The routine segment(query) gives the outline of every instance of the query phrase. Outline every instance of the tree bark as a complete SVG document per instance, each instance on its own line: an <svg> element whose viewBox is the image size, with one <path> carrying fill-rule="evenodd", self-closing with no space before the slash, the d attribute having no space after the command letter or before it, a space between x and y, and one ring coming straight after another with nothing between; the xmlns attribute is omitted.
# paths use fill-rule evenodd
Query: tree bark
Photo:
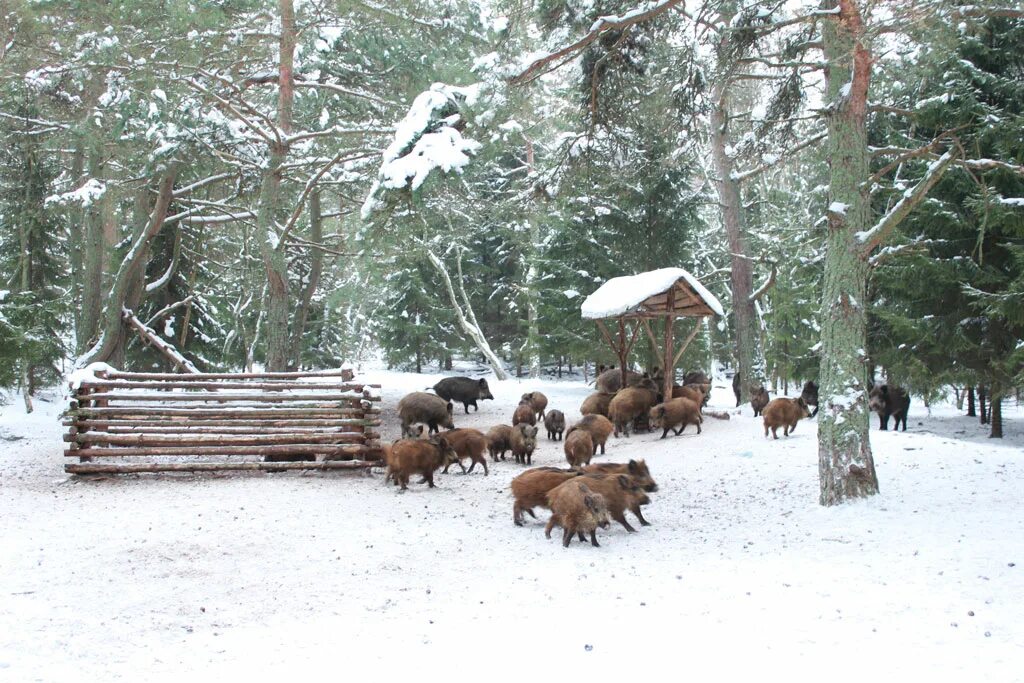
<svg viewBox="0 0 1024 683"><path fill-rule="evenodd" d="M990 438L1003 438L1003 425L1001 409L1003 396L1001 390L997 389L993 389L990 396L990 409L989 413L990 421Z"/></svg>
<svg viewBox="0 0 1024 683"><path fill-rule="evenodd" d="M290 360L291 369L301 369L301 359L306 326L313 297L317 289L322 272L323 260L323 253L318 249L313 249L310 254L310 264L305 285L301 293L298 307L292 329ZM322 239L322 218L320 190L314 188L309 197L309 213L310 229L309 238L311 242L319 244Z"/></svg>
<svg viewBox="0 0 1024 683"><path fill-rule="evenodd" d="M863 186L869 175L869 156L865 121L872 55L863 43L864 25L856 0L827 0L823 8L840 8L838 17L823 24L823 48L826 62L827 100L829 108L827 153L830 171L829 206L845 205L845 211L829 211L822 313L820 388L822 405L818 431L819 451L820 504L829 505L876 494L879 488L869 440L868 379L865 365L866 333L866 287L868 264L855 234L870 226L870 202Z"/></svg>
<svg viewBox="0 0 1024 683"><path fill-rule="evenodd" d="M729 80L734 65L723 62L724 57L719 57L717 77L712 90L712 110L710 116L712 157L722 222L729 246L731 269L730 282L735 331L737 366L742 380L740 386L742 403L750 400L750 385L765 383L765 366L759 344L758 320L752 295L753 291L753 275L744 225L741 192L739 182L734 175L735 170L733 162L727 151L730 145L729 132ZM723 30L717 51L720 56L729 53L730 34ZM722 23L726 25L730 23L734 11L731 7L722 14Z"/></svg>
<svg viewBox="0 0 1024 683"><path fill-rule="evenodd" d="M101 207L95 202L83 210L84 216L81 289L81 305L77 335L77 345L79 352L83 352L95 340L99 330L103 304L103 227ZM99 179L102 173L101 150L97 141L93 140L90 144L88 155L88 178ZM93 132L98 138L98 132Z"/></svg>
<svg viewBox="0 0 1024 683"><path fill-rule="evenodd" d="M294 97L293 69L296 32L293 0L279 0L281 19L280 52L278 70L278 110L277 125L283 138L271 143L268 165L261 184L257 217L257 233L268 284L265 322L266 368L271 371L284 371L288 366L289 344L289 314L290 300L287 262L284 242L277 233L276 216L280 208L280 187L283 164L289 152L289 146L285 137L291 130L293 101Z"/></svg>
<svg viewBox="0 0 1024 683"><path fill-rule="evenodd" d="M986 405L987 393L986 387L983 385L978 385L977 393L979 408L979 420L980 424L989 424L989 418Z"/></svg>
<svg viewBox="0 0 1024 683"><path fill-rule="evenodd" d="M967 416L972 417L976 417L975 396L975 391L973 385L968 387L967 388Z"/></svg>

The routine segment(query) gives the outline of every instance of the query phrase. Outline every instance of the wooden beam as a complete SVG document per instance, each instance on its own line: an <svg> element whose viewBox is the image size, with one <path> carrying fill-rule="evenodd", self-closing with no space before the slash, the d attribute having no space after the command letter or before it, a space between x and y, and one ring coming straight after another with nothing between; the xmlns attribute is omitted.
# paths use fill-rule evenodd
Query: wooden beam
<svg viewBox="0 0 1024 683"><path fill-rule="evenodd" d="M65 471L74 474L109 474L175 472L206 472L236 470L304 470L359 469L382 466L381 460L358 460L311 462L253 462L207 463L111 464L65 464Z"/></svg>
<svg viewBox="0 0 1024 683"><path fill-rule="evenodd" d="M618 354L618 350L609 332L601 320L595 320L596 325L610 347L613 353L617 356Z"/></svg>
<svg viewBox="0 0 1024 683"><path fill-rule="evenodd" d="M703 322L703 318L698 319L693 329L677 352L673 360L673 368L678 362L682 355L699 330Z"/></svg>
<svg viewBox="0 0 1024 683"><path fill-rule="evenodd" d="M652 346L652 350L655 357L662 355L660 348L653 331L649 319L645 318L639 320L643 325L646 333Z"/></svg>
<svg viewBox="0 0 1024 683"><path fill-rule="evenodd" d="M674 371L676 359L673 356L673 331L674 315L670 313L665 317L664 334L664 352L663 363L664 369L663 392L663 401L667 401L671 399L674 382ZM667 305L670 310L674 307L674 299L675 289L673 286L668 293L668 300Z"/></svg>

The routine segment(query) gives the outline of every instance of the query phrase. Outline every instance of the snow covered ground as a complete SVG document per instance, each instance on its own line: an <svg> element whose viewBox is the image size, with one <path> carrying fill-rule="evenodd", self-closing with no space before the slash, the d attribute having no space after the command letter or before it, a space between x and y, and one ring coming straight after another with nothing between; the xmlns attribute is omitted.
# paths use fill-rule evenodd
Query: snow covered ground
<svg viewBox="0 0 1024 683"><path fill-rule="evenodd" d="M919 401L913 404L907 433L871 431L882 493L870 500L829 510L818 506L815 425L802 421L790 439L766 440L748 407L728 421L706 419L704 433L659 440L655 433L610 441L605 462L645 457L660 487L644 514L654 524L630 535L617 525L599 534L600 549L576 542L568 549L542 535L546 514L521 529L512 525L508 483L522 468L509 461L492 465L491 475L439 475L437 489L414 484L406 495L382 484L382 472L70 478L63 473L59 402L38 402L38 412L26 417L17 401L0 418L0 680L90 681L299 676L416 675L422 679L499 679L571 672L574 676L731 680L741 676L840 681L864 679L1012 681L1024 678L1024 411L1006 404L1006 439L991 441L977 422L943 406L928 417ZM572 420L589 390L582 382L491 381L494 397L466 419L456 405L456 425L482 428L509 421L519 394L538 387ZM403 393L433 385L440 376L367 371L358 378L384 384L385 436L398 433L394 405ZM561 444L542 440L534 464L563 464ZM732 392L724 385L714 390L712 405L731 409Z"/></svg>

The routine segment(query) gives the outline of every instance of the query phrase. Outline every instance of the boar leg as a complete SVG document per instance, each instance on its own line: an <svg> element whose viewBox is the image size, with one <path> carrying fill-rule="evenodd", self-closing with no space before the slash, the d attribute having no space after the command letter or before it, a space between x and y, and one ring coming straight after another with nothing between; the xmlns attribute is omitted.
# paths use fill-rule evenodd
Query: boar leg
<svg viewBox="0 0 1024 683"><path fill-rule="evenodd" d="M570 526L565 528L563 532L563 547L568 548L571 542L572 538L574 534L574 529Z"/></svg>
<svg viewBox="0 0 1024 683"><path fill-rule="evenodd" d="M603 442L600 444L601 454L604 455L605 455L605 442ZM596 449L595 447L595 453L594 453L596 456Z"/></svg>
<svg viewBox="0 0 1024 683"><path fill-rule="evenodd" d="M651 525L643 516L639 505L635 505L630 509L633 513L639 520L642 526L649 526Z"/></svg>
<svg viewBox="0 0 1024 683"><path fill-rule="evenodd" d="M545 528L545 537L550 540L551 537L551 532L556 523L556 516L553 512Z"/></svg>
<svg viewBox="0 0 1024 683"><path fill-rule="evenodd" d="M486 458L485 458L481 455L480 459L480 463L482 464L484 471L486 477L489 473ZM472 471L472 467L471 465L470 471Z"/></svg>
<svg viewBox="0 0 1024 683"><path fill-rule="evenodd" d="M663 430L663 435L662 433L661 439L665 439L670 429L669 427L665 427ZM678 431L675 431L676 435L678 435Z"/></svg>
<svg viewBox="0 0 1024 683"><path fill-rule="evenodd" d="M702 433L702 422L703 421L699 420L695 423L696 425L698 434Z"/></svg>
<svg viewBox="0 0 1024 683"><path fill-rule="evenodd" d="M636 529L629 524L625 517L624 512L620 512L616 515L613 515L613 518L618 522L630 533L635 533Z"/></svg>
<svg viewBox="0 0 1024 683"><path fill-rule="evenodd" d="M587 539L586 538L585 532L582 530L578 530L577 533L578 537L580 541L585 543Z"/></svg>
<svg viewBox="0 0 1024 683"><path fill-rule="evenodd" d="M429 470L424 473L424 478L430 488L434 488L435 487L433 479L433 470Z"/></svg>
<svg viewBox="0 0 1024 683"><path fill-rule="evenodd" d="M767 439L769 432L769 427L766 423L764 426L764 435Z"/></svg>
<svg viewBox="0 0 1024 683"><path fill-rule="evenodd" d="M599 543L597 542L596 535L596 530L591 530L590 534L591 540L592 545L595 547L600 547Z"/></svg>

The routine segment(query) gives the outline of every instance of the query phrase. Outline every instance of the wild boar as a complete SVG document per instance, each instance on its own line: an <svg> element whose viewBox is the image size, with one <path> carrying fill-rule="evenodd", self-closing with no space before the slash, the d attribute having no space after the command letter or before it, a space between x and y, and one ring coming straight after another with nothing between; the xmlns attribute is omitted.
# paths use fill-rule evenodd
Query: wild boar
<svg viewBox="0 0 1024 683"><path fill-rule="evenodd" d="M628 464L610 463L603 463L587 465L582 468L583 472L589 474L623 474L630 475L646 492L654 492L658 490L658 486L651 476L645 461L641 460L630 460Z"/></svg>
<svg viewBox="0 0 1024 683"><path fill-rule="evenodd" d="M525 402L530 404L536 414L536 418L539 420L544 418L546 407L548 403L547 397L542 393L538 391L533 391L522 395L521 399L521 403Z"/></svg>
<svg viewBox="0 0 1024 683"><path fill-rule="evenodd" d="M695 402L698 406L703 407L706 402L705 398L709 387L707 385L692 384L683 386L677 385L673 386L672 398L687 398Z"/></svg>
<svg viewBox="0 0 1024 683"><path fill-rule="evenodd" d="M809 381L804 385L801 396L808 406L814 406L814 410L811 414L811 417L817 416L818 411L818 386L814 381Z"/></svg>
<svg viewBox="0 0 1024 683"><path fill-rule="evenodd" d="M910 398L906 391L899 387L881 384L873 387L869 394L869 409L879 415L880 430L887 430L890 416L894 418L894 431L899 429L902 420L902 431L906 431L906 424Z"/></svg>
<svg viewBox="0 0 1024 683"><path fill-rule="evenodd" d="M628 438L634 419L639 416L647 414L650 409L657 401L657 388L651 380L645 378L637 386L629 387L618 392L609 405L609 419L613 422L616 437L622 431Z"/></svg>
<svg viewBox="0 0 1024 683"><path fill-rule="evenodd" d="M511 431L510 440L510 449L517 463L527 464L531 464L532 454L536 446L536 438L538 430L535 426L525 423L521 423L514 426Z"/></svg>
<svg viewBox="0 0 1024 683"><path fill-rule="evenodd" d="M686 426L692 424L696 425L698 434L701 433L702 418L699 404L688 398L675 398L652 407L649 412L650 423L653 428L663 428L662 440L666 437L670 429L678 436L684 431Z"/></svg>
<svg viewBox="0 0 1024 683"><path fill-rule="evenodd" d="M595 382L595 388L597 392L610 394L614 394L622 388L622 379L621 370L614 367L599 374ZM643 378L642 374L627 369L627 386L633 386Z"/></svg>
<svg viewBox="0 0 1024 683"><path fill-rule="evenodd" d="M433 479L434 472L441 467L458 461L458 456L443 435L428 440L420 439L401 439L393 443L387 453L387 470L385 481L391 480L403 490L407 489L410 476L419 473L431 488L435 486Z"/></svg>
<svg viewBox="0 0 1024 683"><path fill-rule="evenodd" d="M566 420L563 412L556 409L549 410L544 418L544 422L547 433L548 440L561 440L565 429Z"/></svg>
<svg viewBox="0 0 1024 683"><path fill-rule="evenodd" d="M455 428L452 419L452 405L438 396L424 392L413 392L402 398L398 404L398 411L401 421L403 436L408 435L410 427L413 423L419 422L426 423L429 428L429 433L437 433L440 426L449 429Z"/></svg>
<svg viewBox="0 0 1024 683"><path fill-rule="evenodd" d="M505 460L505 454L511 447L511 435L514 428L508 425L497 425L489 430L486 435L488 450L493 461L497 462L500 453L501 460Z"/></svg>
<svg viewBox="0 0 1024 683"><path fill-rule="evenodd" d="M754 413L754 417L760 416L770 400L769 393L763 386L751 386L751 398L750 403Z"/></svg>
<svg viewBox="0 0 1024 683"><path fill-rule="evenodd" d="M598 414L607 417L608 407L614 395L605 393L596 392L587 397L581 405L580 412L583 415Z"/></svg>
<svg viewBox="0 0 1024 683"><path fill-rule="evenodd" d="M643 526L650 525L641 513L640 506L648 504L650 500L636 479L629 475L617 474L586 474L579 480L585 482L594 492L599 493L604 497L609 516L620 523L627 531L631 533L636 531L625 518L624 511L629 510L635 515Z"/></svg>
<svg viewBox="0 0 1024 683"><path fill-rule="evenodd" d="M691 384L710 384L710 380L705 372L701 371L690 371L685 374L683 382L684 385Z"/></svg>
<svg viewBox="0 0 1024 683"><path fill-rule="evenodd" d="M483 466L484 474L488 476L488 466L484 454L488 446L488 441L485 435L477 429L461 428L447 431L444 436L458 457L458 464L464 473L471 473L478 463ZM469 458L471 462L468 472L462 462L464 458ZM450 465L446 464L442 473L447 473Z"/></svg>
<svg viewBox="0 0 1024 683"><path fill-rule="evenodd" d="M535 520L534 507L548 507L547 494L553 489L567 480L582 475L578 470L567 470L551 467L541 467L528 470L513 479L510 485L514 497L513 514L513 520L516 526L523 526L523 512L529 513Z"/></svg>
<svg viewBox="0 0 1024 683"><path fill-rule="evenodd" d="M523 423L534 425L536 424L536 416L532 406L529 402L520 402L514 412L512 420L513 426Z"/></svg>
<svg viewBox="0 0 1024 683"><path fill-rule="evenodd" d="M741 374L737 371L732 378L732 386L736 400L736 407L739 407L741 404Z"/></svg>
<svg viewBox="0 0 1024 683"><path fill-rule="evenodd" d="M793 432L798 421L802 418L810 418L810 412L802 398L791 399L787 398L777 398L770 401L762 412L765 437L767 437L769 429L771 429L773 438L777 440L777 430L778 426L784 426L784 437Z"/></svg>
<svg viewBox="0 0 1024 683"><path fill-rule="evenodd" d="M486 379L482 378L478 380L467 377L448 377L437 383L433 388L437 395L447 401L463 402L465 413L468 414L468 408L471 404L478 411L477 400L494 399L489 389Z"/></svg>
<svg viewBox="0 0 1024 683"><path fill-rule="evenodd" d="M592 546L599 547L596 537L596 528L608 528L609 524L607 507L602 496L594 492L586 485L577 483L580 478L574 478L563 483L548 492L548 505L553 513L545 528L545 536L550 539L551 531L556 525L563 528L563 546L568 547L574 534L578 534L581 541L585 540L585 534L589 532Z"/></svg>
<svg viewBox="0 0 1024 683"><path fill-rule="evenodd" d="M614 426L609 419L601 415L594 414L585 416L568 430L565 435L566 439L574 430L581 429L587 431L590 435L592 440L594 449L593 454L596 455L599 446L602 454L605 454L605 447L608 436L612 434Z"/></svg>
<svg viewBox="0 0 1024 683"><path fill-rule="evenodd" d="M586 430L578 429L571 432L565 440L563 446L565 455L570 467L576 468L590 463L594 450L593 442L589 433Z"/></svg>

